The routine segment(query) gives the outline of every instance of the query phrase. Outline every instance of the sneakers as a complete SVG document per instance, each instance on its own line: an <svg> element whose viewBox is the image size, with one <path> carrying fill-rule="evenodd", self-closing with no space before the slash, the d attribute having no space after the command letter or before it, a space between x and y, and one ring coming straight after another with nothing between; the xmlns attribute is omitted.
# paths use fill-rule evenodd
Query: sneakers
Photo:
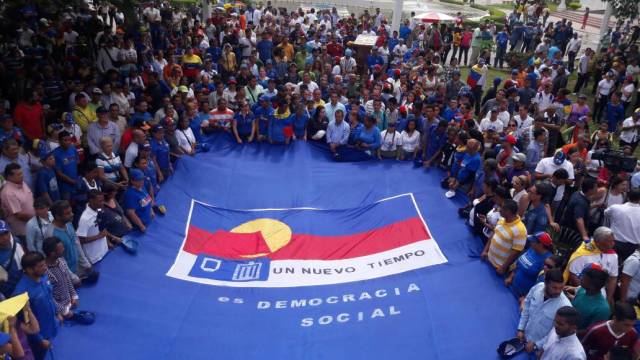
<svg viewBox="0 0 640 360"><path fill-rule="evenodd" d="M456 193L455 192L454 190L448 190L445 194L446 197L450 199L454 197Z"/></svg>

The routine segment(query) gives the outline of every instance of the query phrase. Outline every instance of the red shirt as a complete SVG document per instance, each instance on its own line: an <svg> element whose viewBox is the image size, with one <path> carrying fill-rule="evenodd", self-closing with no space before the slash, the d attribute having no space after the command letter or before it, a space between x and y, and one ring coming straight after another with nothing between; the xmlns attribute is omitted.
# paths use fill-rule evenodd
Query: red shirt
<svg viewBox="0 0 640 360"><path fill-rule="evenodd" d="M43 113L42 106L40 103L32 104L21 102L16 107L14 115L15 124L20 127L24 132L27 138L31 140L36 139L43 139L45 135L41 120Z"/></svg>
<svg viewBox="0 0 640 360"><path fill-rule="evenodd" d="M637 332L633 329L629 332L616 336L611 329L609 324L612 320L595 323L589 328L582 341L588 360L603 360L605 355L614 347L623 347L632 350L637 338Z"/></svg>

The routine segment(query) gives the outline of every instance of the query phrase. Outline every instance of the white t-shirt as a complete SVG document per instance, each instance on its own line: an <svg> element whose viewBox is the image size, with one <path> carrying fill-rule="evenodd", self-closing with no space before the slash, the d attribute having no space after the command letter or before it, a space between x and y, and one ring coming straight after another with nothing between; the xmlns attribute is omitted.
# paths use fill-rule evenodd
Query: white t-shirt
<svg viewBox="0 0 640 360"><path fill-rule="evenodd" d="M622 94L621 98L622 102L630 102L632 97L635 90L635 86L633 83L627 84L629 85L624 86L622 90Z"/></svg>
<svg viewBox="0 0 640 360"><path fill-rule="evenodd" d="M540 160L535 168L535 172L543 174L551 175L557 170L561 168L565 169L567 171L569 180L574 180L574 168L572 163L566 160L560 165L555 165L553 157L548 157ZM556 195L553 201L557 201L561 200L564 194L565 187L566 186L562 185L557 188Z"/></svg>
<svg viewBox="0 0 640 360"><path fill-rule="evenodd" d="M79 237L91 237L99 234L100 232L97 223L97 219L98 213L89 206L88 205L82 214L78 224L78 228L76 232ZM82 244L83 249L89 261L94 264L101 260L105 256L108 251L107 238L103 237L91 242Z"/></svg>
<svg viewBox="0 0 640 360"><path fill-rule="evenodd" d="M623 264L622 273L631 277L631 279L628 290L627 295L627 299L621 299L623 300L632 299L636 299L640 291L640 251L637 250L625 260Z"/></svg>
<svg viewBox="0 0 640 360"><path fill-rule="evenodd" d="M610 227L614 234L616 241L634 244L640 244L640 205L629 202L612 205L607 208L604 213L606 217L610 220ZM612 197L611 193L608 197Z"/></svg>
<svg viewBox="0 0 640 360"><path fill-rule="evenodd" d="M603 96L608 96L610 93L615 84L613 80L602 79L598 84L599 94Z"/></svg>
<svg viewBox="0 0 640 360"><path fill-rule="evenodd" d="M638 137L639 132L637 128L636 129L626 130L621 131L620 135L620 139L628 143L632 143L635 141L639 140ZM633 118L634 117L629 117L623 121L622 128L626 127L630 127L636 125L640 125L640 121L636 123Z"/></svg>
<svg viewBox="0 0 640 360"><path fill-rule="evenodd" d="M480 125L480 129L483 133L491 129L499 133L503 131L504 127L504 123L498 119L495 121L491 121L490 118L486 118L481 121Z"/></svg>
<svg viewBox="0 0 640 360"><path fill-rule="evenodd" d="M387 130L383 130L380 134L381 138L381 151L396 151L398 147L402 145L402 137L400 133L396 131L393 133L388 133Z"/></svg>
<svg viewBox="0 0 640 360"><path fill-rule="evenodd" d="M127 168L131 168L133 165L133 163L138 155L139 149L139 147L137 143L133 142L131 142L129 146L127 148L125 154L124 166Z"/></svg>
<svg viewBox="0 0 640 360"><path fill-rule="evenodd" d="M410 136L407 131L403 131L401 135L401 142L403 150L407 152L413 152L420 144L420 133L418 130L414 130L412 134Z"/></svg>
<svg viewBox="0 0 640 360"><path fill-rule="evenodd" d="M581 256L572 261L569 267L570 274L571 273L579 276L587 265L592 263L596 263L601 265L604 270L606 270L610 277L618 277L618 258L617 253L613 252L611 253L607 253L592 255L587 255Z"/></svg>
<svg viewBox="0 0 640 360"><path fill-rule="evenodd" d="M192 149L192 144L195 144L196 140L191 128L189 128L182 130L176 130L175 133L178 144L183 151L187 153L191 153Z"/></svg>

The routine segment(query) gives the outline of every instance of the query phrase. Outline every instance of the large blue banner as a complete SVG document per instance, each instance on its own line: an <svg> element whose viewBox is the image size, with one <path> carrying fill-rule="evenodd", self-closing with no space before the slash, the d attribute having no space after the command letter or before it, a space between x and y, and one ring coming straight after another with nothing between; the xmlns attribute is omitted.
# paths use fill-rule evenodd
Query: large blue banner
<svg viewBox="0 0 640 360"><path fill-rule="evenodd" d="M176 173L162 189L158 201L168 206L168 215L156 219L141 240L138 256L132 257L117 248L100 263L101 279L95 287L79 290L82 308L97 312L96 323L89 327L64 327L53 344L56 359L333 359L495 359L497 343L514 336L517 317L517 303L488 265L471 256L481 246L456 216L458 204L445 199L439 186L440 172L414 168L407 162L332 163L325 150L304 142L284 147L254 144L241 146L221 138L213 140L211 152L180 160Z"/></svg>

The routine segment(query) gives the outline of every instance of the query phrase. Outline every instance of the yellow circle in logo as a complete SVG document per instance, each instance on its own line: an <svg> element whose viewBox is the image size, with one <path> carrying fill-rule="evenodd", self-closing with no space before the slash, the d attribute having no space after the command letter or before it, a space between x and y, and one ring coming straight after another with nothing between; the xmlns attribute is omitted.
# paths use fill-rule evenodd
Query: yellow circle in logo
<svg viewBox="0 0 640 360"><path fill-rule="evenodd" d="M246 222L230 230L231 233L251 233L260 232L270 250L270 253L273 253L286 245L290 242L292 233L291 228L283 222L273 219L265 218L261 218ZM256 254L248 254L243 256L251 258L268 255L268 253L260 253Z"/></svg>

